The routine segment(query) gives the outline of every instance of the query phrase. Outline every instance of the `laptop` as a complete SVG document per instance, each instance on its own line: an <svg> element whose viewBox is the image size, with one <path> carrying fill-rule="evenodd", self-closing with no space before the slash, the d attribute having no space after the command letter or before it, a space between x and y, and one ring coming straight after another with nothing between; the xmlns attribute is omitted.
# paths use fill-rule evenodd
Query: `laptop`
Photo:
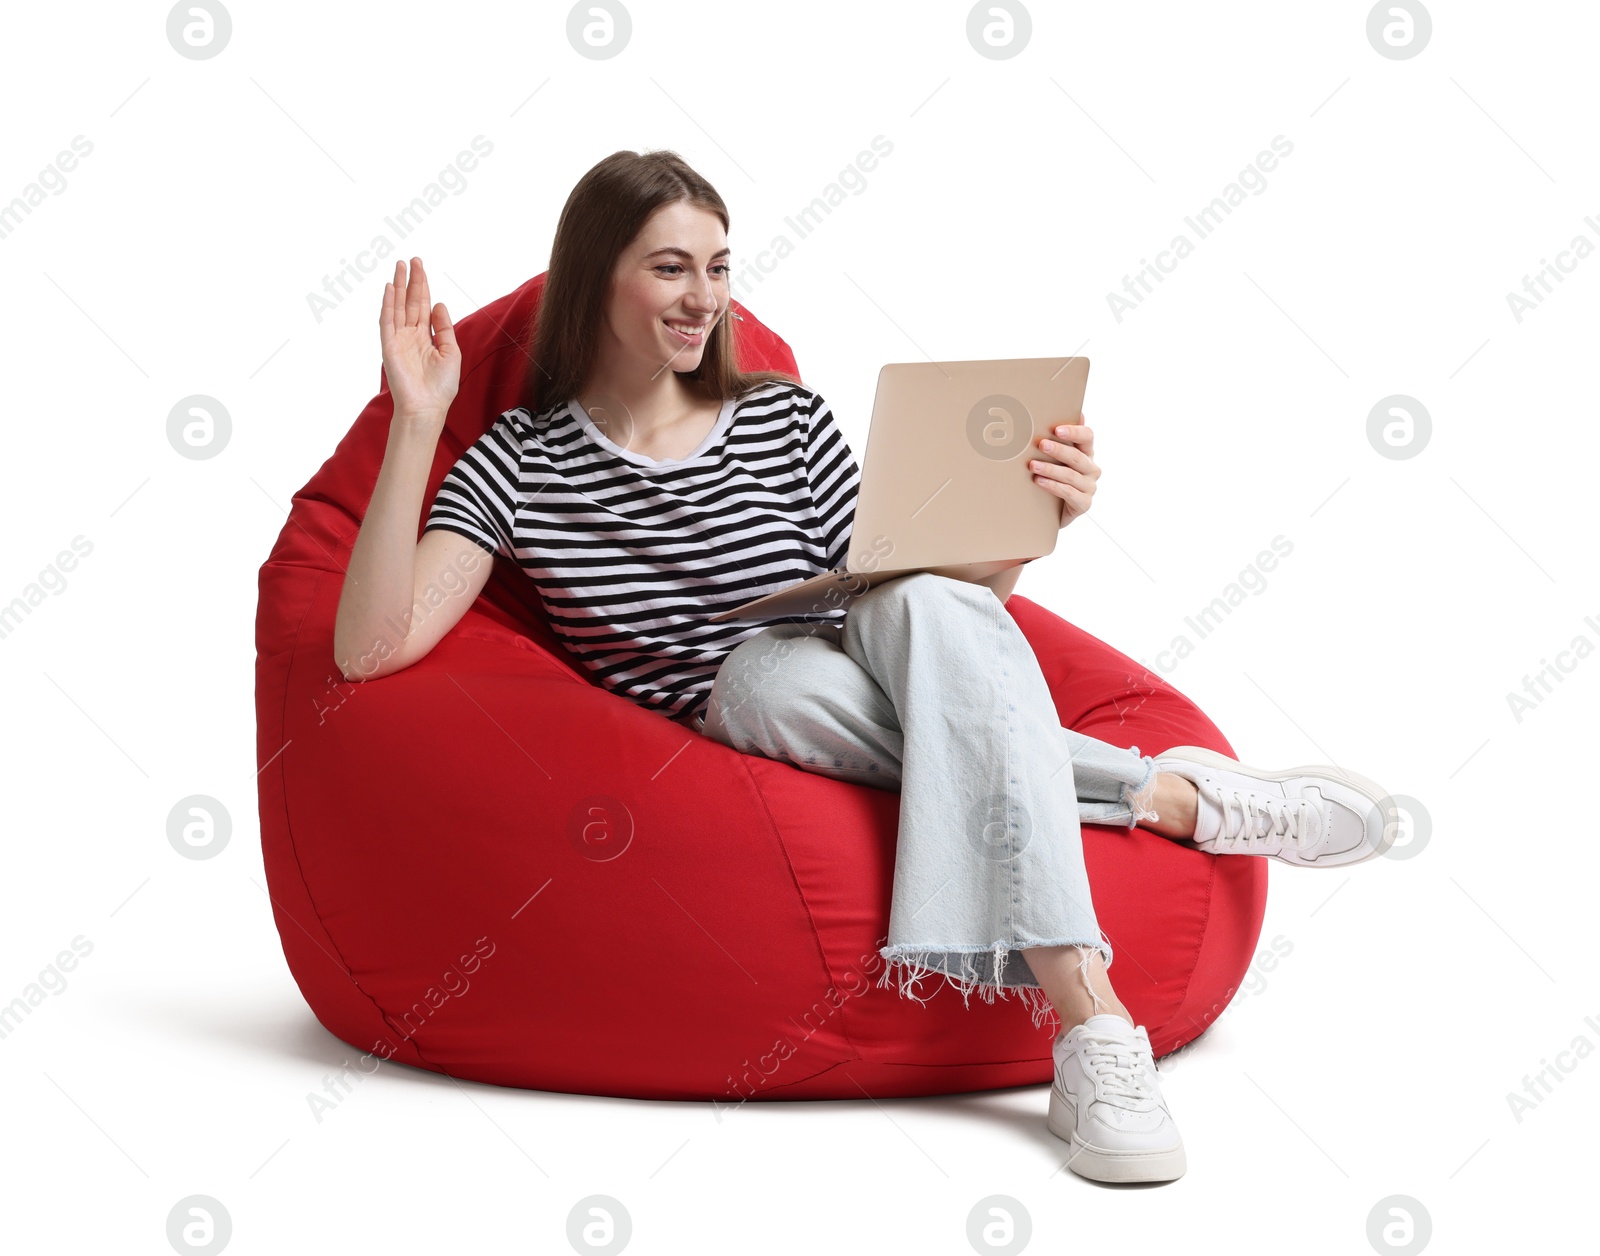
<svg viewBox="0 0 1600 1256"><path fill-rule="evenodd" d="M1084 356L943 362L890 363L880 369L845 565L711 615L710 621L823 614L847 604L881 582L925 570L978 584L1055 549L1063 501L1033 481L1028 461L1040 455L1036 441L1061 423L1081 423L1089 362Z"/></svg>

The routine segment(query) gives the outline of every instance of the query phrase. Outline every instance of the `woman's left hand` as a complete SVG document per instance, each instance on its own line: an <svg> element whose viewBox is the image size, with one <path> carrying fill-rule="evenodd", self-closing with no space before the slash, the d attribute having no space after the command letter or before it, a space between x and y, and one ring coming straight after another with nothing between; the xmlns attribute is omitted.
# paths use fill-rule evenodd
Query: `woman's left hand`
<svg viewBox="0 0 1600 1256"><path fill-rule="evenodd" d="M1093 431L1084 423L1056 426L1053 436L1039 439L1038 446L1043 457L1031 460L1029 464L1035 483L1063 501L1059 527L1064 527L1089 509L1101 471L1093 457Z"/></svg>

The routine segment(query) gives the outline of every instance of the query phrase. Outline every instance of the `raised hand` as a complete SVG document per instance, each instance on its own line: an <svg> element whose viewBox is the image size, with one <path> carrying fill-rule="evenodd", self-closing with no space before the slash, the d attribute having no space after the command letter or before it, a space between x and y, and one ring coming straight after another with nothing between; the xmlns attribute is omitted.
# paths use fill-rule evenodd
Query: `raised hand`
<svg viewBox="0 0 1600 1256"><path fill-rule="evenodd" d="M453 326L443 302L431 306L427 279L420 257L412 257L409 280L405 261L396 261L394 281L385 284L380 321L383 367L397 417L441 425L460 385L461 357Z"/></svg>

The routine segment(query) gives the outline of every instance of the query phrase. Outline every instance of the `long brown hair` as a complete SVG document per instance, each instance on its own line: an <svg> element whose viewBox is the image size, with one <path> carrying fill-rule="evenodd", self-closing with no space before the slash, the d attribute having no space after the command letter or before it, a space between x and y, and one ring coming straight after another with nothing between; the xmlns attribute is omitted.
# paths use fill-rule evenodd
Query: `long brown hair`
<svg viewBox="0 0 1600 1256"><path fill-rule="evenodd" d="M683 201L716 214L726 233L730 219L722 198L711 185L672 150L632 151L620 150L601 160L582 176L569 195L559 219L538 309L522 341L530 361L521 403L533 413L576 397L592 369L616 261L660 206ZM774 371L740 372L735 351L736 321L730 306L710 332L697 368L678 373L682 379L697 381L708 398L727 400L768 379L800 383L788 373Z"/></svg>

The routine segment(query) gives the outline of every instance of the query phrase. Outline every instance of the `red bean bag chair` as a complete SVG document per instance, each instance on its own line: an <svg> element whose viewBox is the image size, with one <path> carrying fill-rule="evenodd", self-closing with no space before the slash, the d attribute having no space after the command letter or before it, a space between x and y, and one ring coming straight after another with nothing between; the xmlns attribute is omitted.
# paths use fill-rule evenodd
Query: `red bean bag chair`
<svg viewBox="0 0 1600 1256"><path fill-rule="evenodd" d="M383 457L393 403L383 388L303 490L259 575L257 694L260 829L273 913L291 973L320 1023L360 1053L363 1072L388 1059L464 1079L551 1091L673 1100L818 1099L931 1095L1047 1082L1053 1020L1036 1029L1018 998L966 1001L936 976L913 999L881 986L900 796L740 753L592 684L543 623L531 580L502 559L478 602L423 661L377 681L346 683L333 663L332 632L345 569ZM1262 925L1268 872L1262 859L1210 856L1147 832L1085 827L1084 840L1095 908L1113 949L1115 986L1162 1056L1192 1040L1223 1010L1246 971ZM1006 605L1035 650L1065 725L1150 755L1180 743L1232 752L1216 727L1186 698L1120 652L1016 594ZM425 507L454 461L517 397L526 359L518 344L542 292L543 274L457 323L463 381L430 475ZM741 367L797 371L789 346L734 301Z"/></svg>

